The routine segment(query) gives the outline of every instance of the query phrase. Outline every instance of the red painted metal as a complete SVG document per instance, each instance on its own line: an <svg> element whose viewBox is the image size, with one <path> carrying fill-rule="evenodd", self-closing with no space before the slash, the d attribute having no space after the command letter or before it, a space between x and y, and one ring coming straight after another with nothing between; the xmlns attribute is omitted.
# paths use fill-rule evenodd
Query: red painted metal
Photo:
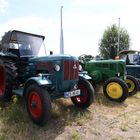
<svg viewBox="0 0 140 140"><path fill-rule="evenodd" d="M81 93L81 95L73 97L72 97L78 104L82 105L82 104L86 103L89 97L87 88L84 84L80 83L79 85L78 83L78 89L80 89Z"/></svg>
<svg viewBox="0 0 140 140"><path fill-rule="evenodd" d="M37 119L38 117L39 119L42 113L42 103L40 97L36 91L31 91L33 92L29 93L28 104L29 110L32 116Z"/></svg>
<svg viewBox="0 0 140 140"><path fill-rule="evenodd" d="M74 62L72 60L70 63L70 80L73 80L74 78L74 67L73 69L74 65Z"/></svg>
<svg viewBox="0 0 140 140"><path fill-rule="evenodd" d="M0 96L1 96L5 93L6 83L6 74L5 70L3 66L0 66Z"/></svg>
<svg viewBox="0 0 140 140"><path fill-rule="evenodd" d="M39 62L37 65L37 69L47 69L50 73L53 69L52 62Z"/></svg>
<svg viewBox="0 0 140 140"><path fill-rule="evenodd" d="M69 78L69 61L64 61L64 80L68 80Z"/></svg>
<svg viewBox="0 0 140 140"><path fill-rule="evenodd" d="M78 61L74 62L76 61L65 61L64 64L64 80L73 80L78 79L78 74L79 62Z"/></svg>

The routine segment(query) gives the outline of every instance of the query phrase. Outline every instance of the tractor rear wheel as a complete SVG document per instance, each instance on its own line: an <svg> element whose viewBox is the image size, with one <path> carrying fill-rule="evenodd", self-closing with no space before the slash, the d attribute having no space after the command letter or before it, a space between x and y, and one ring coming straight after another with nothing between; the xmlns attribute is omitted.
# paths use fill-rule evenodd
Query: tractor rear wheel
<svg viewBox="0 0 140 140"><path fill-rule="evenodd" d="M46 124L49 120L51 116L51 109L52 109L50 96L46 90L36 84L32 84L28 87L27 87L25 95L26 101L26 107L29 115L32 121L38 125L42 126Z"/></svg>
<svg viewBox="0 0 140 140"><path fill-rule="evenodd" d="M128 74L125 81L128 87L129 96L131 96L137 93L139 89L139 84L138 80L134 77L129 75Z"/></svg>
<svg viewBox="0 0 140 140"><path fill-rule="evenodd" d="M6 100L10 100L13 94L12 95L13 84L14 86L14 81L16 77L16 69L15 65L10 59L6 58L2 58L0 61L0 76L2 80L0 80L0 93L1 91L0 97L6 99Z"/></svg>
<svg viewBox="0 0 140 140"><path fill-rule="evenodd" d="M113 101L119 102L123 102L128 96L129 95L128 92L127 84L122 80L118 78L114 77L115 78L111 78L106 81L103 86L103 91L105 96L109 99Z"/></svg>
<svg viewBox="0 0 140 140"><path fill-rule="evenodd" d="M74 105L80 108L84 109L88 107L93 103L94 91L93 87L92 86L89 81L88 81L84 79L79 79L78 84L78 89L80 89L81 94L78 96L71 97L71 101L72 101Z"/></svg>

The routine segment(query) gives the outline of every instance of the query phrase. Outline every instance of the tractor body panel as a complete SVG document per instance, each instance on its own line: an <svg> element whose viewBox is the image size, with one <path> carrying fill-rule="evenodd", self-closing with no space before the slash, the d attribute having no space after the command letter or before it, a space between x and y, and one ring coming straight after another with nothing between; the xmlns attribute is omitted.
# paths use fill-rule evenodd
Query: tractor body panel
<svg viewBox="0 0 140 140"><path fill-rule="evenodd" d="M136 78L140 79L140 65L126 65L126 70L128 75L131 75L135 77Z"/></svg>
<svg viewBox="0 0 140 140"><path fill-rule="evenodd" d="M92 78L92 80L96 83L103 81L104 81L109 78L114 77L118 77L124 80L125 78L126 71L125 66L125 61L123 60L91 60L85 63L85 70L87 70L89 74Z"/></svg>

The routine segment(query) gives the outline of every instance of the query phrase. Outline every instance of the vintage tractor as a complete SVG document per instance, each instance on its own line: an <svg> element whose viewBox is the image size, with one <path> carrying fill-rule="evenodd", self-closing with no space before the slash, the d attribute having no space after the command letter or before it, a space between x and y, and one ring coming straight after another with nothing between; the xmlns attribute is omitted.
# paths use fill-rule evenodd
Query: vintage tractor
<svg viewBox="0 0 140 140"><path fill-rule="evenodd" d="M79 62L77 58L69 55L50 55L46 56L44 44L44 36L24 32L15 30L9 31L2 37L1 43L0 62L0 98L10 99L13 94L19 95L25 98L27 110L29 115L33 122L39 125L43 125L50 119L52 106L51 105L51 100L63 97L66 98L70 98L74 105L83 109L88 108L93 101L94 90L91 84L86 79L90 78L89 76L78 72L79 68Z"/></svg>
<svg viewBox="0 0 140 140"><path fill-rule="evenodd" d="M129 94L128 93L128 88L126 82L125 84L126 76L125 61L123 60L99 60L99 57L98 60L88 59L85 55L81 55L79 58L80 63L82 68L81 71L85 69L92 78L93 86L100 83L103 83L103 91L106 97L113 101L122 102L127 98Z"/></svg>
<svg viewBox="0 0 140 140"><path fill-rule="evenodd" d="M140 52L135 50L124 50L119 53L119 58L124 59L126 63L126 68L127 74L128 74L130 78L126 80L126 81L131 88L129 89L134 90L133 94L135 94L139 89L140 91L140 83L139 85L140 79Z"/></svg>

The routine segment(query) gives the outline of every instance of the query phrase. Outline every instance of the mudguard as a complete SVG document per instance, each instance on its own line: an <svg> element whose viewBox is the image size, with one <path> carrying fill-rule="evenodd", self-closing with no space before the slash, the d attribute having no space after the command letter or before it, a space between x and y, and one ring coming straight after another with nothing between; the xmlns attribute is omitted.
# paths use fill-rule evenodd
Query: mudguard
<svg viewBox="0 0 140 140"><path fill-rule="evenodd" d="M44 85L48 85L52 84L51 80L48 79L44 77L39 76L41 77L33 77L28 79L25 84L26 85L31 82L34 82L38 84L39 86Z"/></svg>
<svg viewBox="0 0 140 140"><path fill-rule="evenodd" d="M88 74L86 71L82 71L84 72L79 72L79 79L81 79L92 80L92 79Z"/></svg>
<svg viewBox="0 0 140 140"><path fill-rule="evenodd" d="M27 80L24 86L23 95L25 95L27 87L32 84L36 84L40 86L41 86L45 85L43 86L52 85L52 82L48 79L44 77L40 76L38 77L32 77Z"/></svg>

